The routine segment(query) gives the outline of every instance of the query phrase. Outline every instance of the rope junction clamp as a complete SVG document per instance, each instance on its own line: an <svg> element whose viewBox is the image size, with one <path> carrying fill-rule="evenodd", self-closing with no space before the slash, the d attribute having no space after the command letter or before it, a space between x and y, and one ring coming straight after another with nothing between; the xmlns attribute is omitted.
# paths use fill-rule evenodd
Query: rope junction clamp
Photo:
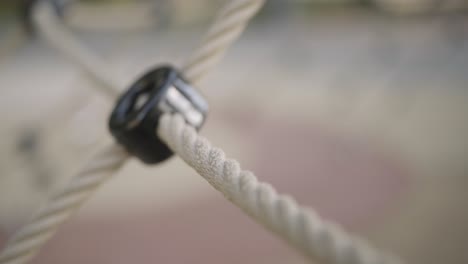
<svg viewBox="0 0 468 264"><path fill-rule="evenodd" d="M173 152L158 137L156 132L158 127L160 117L166 113L179 113L188 124L192 125L195 129L199 130L204 123L208 110L208 105L204 98L184 79L180 72L170 66L161 66L149 71L132 84L128 90L120 97L111 115L109 122L109 128L112 135L116 138L117 142L124 146L128 152L135 156L147 164L153 164L161 162L172 156Z"/></svg>
<svg viewBox="0 0 468 264"><path fill-rule="evenodd" d="M42 1L48 1L52 5L54 9L57 14L57 16L63 19L66 7L74 0L22 0L20 3L20 9L19 7L20 17L26 32L29 34L34 34L36 31L35 24L33 18L34 9L37 4Z"/></svg>

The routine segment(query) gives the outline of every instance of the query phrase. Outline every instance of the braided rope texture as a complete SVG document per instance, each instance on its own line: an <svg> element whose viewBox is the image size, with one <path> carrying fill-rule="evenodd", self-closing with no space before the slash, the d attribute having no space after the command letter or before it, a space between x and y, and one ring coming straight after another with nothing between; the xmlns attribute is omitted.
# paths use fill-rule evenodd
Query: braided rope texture
<svg viewBox="0 0 468 264"><path fill-rule="evenodd" d="M227 50L235 40L237 40L246 27L249 21L260 9L264 4L266 0L238 0L234 1L230 1L221 9L212 25L209 29L200 46L189 59L183 68L184 76L195 83L208 71L218 64Z"/></svg>
<svg viewBox="0 0 468 264"><path fill-rule="evenodd" d="M119 146L113 144L104 147L86 163L83 170L74 175L70 183L60 192L48 201L46 205L40 209L34 218L26 225L21 228L8 242L6 246L0 255L0 264L24 263L30 260L37 252L54 234L62 223L69 219L76 210L95 192L97 188L107 180L121 167L128 156L126 152Z"/></svg>
<svg viewBox="0 0 468 264"><path fill-rule="evenodd" d="M208 140L198 135L194 128L186 124L183 118L179 115L166 114L162 118L157 132L160 138L164 140L172 150L229 200L266 227L283 238L311 260L332 264L378 264L401 263L397 258L378 251L372 248L363 240L351 236L342 231L338 225L321 220L312 210L301 207L289 196L279 195L270 184L259 182L252 172L241 169L239 163L235 160L226 158L224 152L220 149L212 146Z"/></svg>

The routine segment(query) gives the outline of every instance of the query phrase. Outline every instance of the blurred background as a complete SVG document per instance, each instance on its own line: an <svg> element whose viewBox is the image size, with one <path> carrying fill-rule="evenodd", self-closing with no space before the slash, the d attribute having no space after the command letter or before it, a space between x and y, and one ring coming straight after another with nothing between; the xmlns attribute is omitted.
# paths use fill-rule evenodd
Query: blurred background
<svg viewBox="0 0 468 264"><path fill-rule="evenodd" d="M264 181L271 182L280 192L292 194L302 204L315 209L323 216L368 239L379 247L391 250L411 263L468 263L468 140L468 88L468 21L465 11L467 0L294 0L269 0L242 37L231 49L218 68L202 81L199 88L206 96L211 106L209 119L202 133ZM159 166L147 167L135 160L131 161L87 203L73 219L63 227L32 263L305 263L302 258L235 208L177 157ZM46 197L61 187L102 141L111 140L105 126L113 103L96 91L84 72L36 35L27 33L18 8L20 1L1 1L0 6L0 221L0 247L13 232L25 222ZM181 65L195 47L224 0L184 0L103 1L73 1L63 13L63 23L93 51L107 61L119 80L129 83L149 67L164 62Z"/></svg>

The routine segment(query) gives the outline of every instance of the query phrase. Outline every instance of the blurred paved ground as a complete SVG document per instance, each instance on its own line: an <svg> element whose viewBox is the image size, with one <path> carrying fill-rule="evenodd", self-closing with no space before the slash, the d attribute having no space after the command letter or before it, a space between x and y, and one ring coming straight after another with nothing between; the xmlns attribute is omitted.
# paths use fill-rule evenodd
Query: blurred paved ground
<svg viewBox="0 0 468 264"><path fill-rule="evenodd" d="M212 113L203 134L264 180L271 182L282 192L290 193L302 203L316 209L323 215L370 239L383 247L392 249L413 263L466 263L468 258L465 248L468 243L468 209L466 205L467 113L468 20L462 17L406 19L396 20L364 13L334 13L326 16L264 19L252 26L223 62L200 86L212 105ZM146 168L133 160L84 207L80 214L63 228L37 259L35 263L122 263L127 262L202 263L302 263L302 259L231 206L177 158L162 166ZM70 173L97 143L108 138L104 123L111 105L95 93L81 73L40 41L32 41L0 64L0 134L0 231L6 236L25 221L33 209L51 192L65 182ZM190 32L178 30L119 34L81 34L87 43L111 62L121 80L131 80L150 64L168 61L181 62L197 42L199 29Z"/></svg>

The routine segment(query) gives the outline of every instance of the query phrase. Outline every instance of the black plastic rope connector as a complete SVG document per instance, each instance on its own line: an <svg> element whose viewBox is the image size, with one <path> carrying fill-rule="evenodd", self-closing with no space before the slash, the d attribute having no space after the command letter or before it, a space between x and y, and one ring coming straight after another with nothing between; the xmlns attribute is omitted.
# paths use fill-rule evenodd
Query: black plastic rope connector
<svg viewBox="0 0 468 264"><path fill-rule="evenodd" d="M208 104L204 99L182 76L177 70L170 66L162 66L151 70L145 74L136 81L130 87L119 99L109 119L109 128L112 135L114 136L118 143L125 147L128 152L147 164L153 164L161 162L167 159L173 155L172 151L161 141L157 135L157 130L160 117L165 113L179 113L185 120L188 124L192 125L195 129L199 130L204 123L208 109Z"/></svg>
<svg viewBox="0 0 468 264"><path fill-rule="evenodd" d="M36 30L34 25L33 16L34 9L39 2L45 1L49 1L53 7L58 17L63 18L65 12L66 6L73 0L21 0L20 3L19 11L20 18L22 22L26 32L29 34L34 34Z"/></svg>

